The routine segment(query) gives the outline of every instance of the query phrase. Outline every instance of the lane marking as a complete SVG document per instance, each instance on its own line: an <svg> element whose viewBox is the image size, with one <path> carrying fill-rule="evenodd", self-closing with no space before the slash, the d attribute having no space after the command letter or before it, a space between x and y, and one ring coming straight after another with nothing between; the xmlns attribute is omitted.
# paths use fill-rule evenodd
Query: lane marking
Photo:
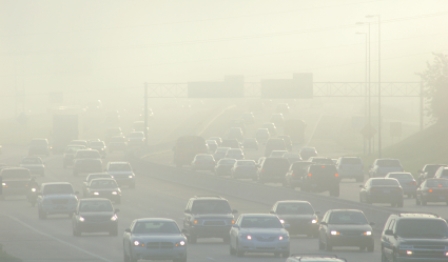
<svg viewBox="0 0 448 262"><path fill-rule="evenodd" d="M79 247L75 245L65 241L53 236L43 232L35 228L28 224L13 216L8 216L8 217L17 222L23 226L41 235L52 239L55 241L67 246L75 249L90 256L94 257L102 261L108 262L112 262L112 260L107 259L103 257L97 255L89 251Z"/></svg>

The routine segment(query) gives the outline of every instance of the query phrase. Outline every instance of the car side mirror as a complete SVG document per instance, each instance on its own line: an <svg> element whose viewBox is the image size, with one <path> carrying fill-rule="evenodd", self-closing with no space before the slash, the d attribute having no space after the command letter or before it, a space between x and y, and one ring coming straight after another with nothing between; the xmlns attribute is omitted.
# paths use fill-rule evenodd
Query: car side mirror
<svg viewBox="0 0 448 262"><path fill-rule="evenodd" d="M389 235L390 236L394 235L392 230L388 229L390 230L387 230L385 231L385 235Z"/></svg>
<svg viewBox="0 0 448 262"><path fill-rule="evenodd" d="M126 228L125 231L127 233L131 233L131 230L128 228Z"/></svg>
<svg viewBox="0 0 448 262"><path fill-rule="evenodd" d="M370 222L369 224L370 226L374 226L376 224L374 222Z"/></svg>
<svg viewBox="0 0 448 262"><path fill-rule="evenodd" d="M116 213L120 212L120 209L116 208L115 210L115 214Z"/></svg>
<svg viewBox="0 0 448 262"><path fill-rule="evenodd" d="M237 214L238 212L238 210L234 210L236 209L232 210L232 214Z"/></svg>

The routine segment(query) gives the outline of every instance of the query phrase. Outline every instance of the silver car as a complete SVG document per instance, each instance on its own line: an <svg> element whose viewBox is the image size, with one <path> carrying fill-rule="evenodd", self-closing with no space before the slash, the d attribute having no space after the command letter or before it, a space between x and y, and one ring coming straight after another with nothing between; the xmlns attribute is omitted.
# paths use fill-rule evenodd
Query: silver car
<svg viewBox="0 0 448 262"><path fill-rule="evenodd" d="M348 178L356 179L356 182L363 182L364 180L363 164L362 160L358 157L342 157L336 160L336 167L338 171L339 175L341 179Z"/></svg>
<svg viewBox="0 0 448 262"><path fill-rule="evenodd" d="M124 261L134 262L141 259L148 260L172 260L178 262L187 262L187 240L180 230L176 222L172 219L158 218L145 218L134 220L131 224L130 228L125 229L123 237L123 243Z"/></svg>
<svg viewBox="0 0 448 262"><path fill-rule="evenodd" d="M290 239L289 234L285 227L277 216L272 214L241 214L233 226L230 231L230 254L232 255L243 256L246 252L263 253L272 253L276 256L282 255L284 257L289 257L290 251Z"/></svg>
<svg viewBox="0 0 448 262"><path fill-rule="evenodd" d="M75 212L78 204L78 200L77 196L78 192L75 192L71 184L66 182L55 182L51 183L42 183L38 196L37 202L39 219L46 219L47 215L54 214L67 214L71 218Z"/></svg>
<svg viewBox="0 0 448 262"><path fill-rule="evenodd" d="M376 177L384 177L390 172L400 172L404 171L402 166L399 160L397 159L376 159L371 167L369 171L369 175L371 178Z"/></svg>

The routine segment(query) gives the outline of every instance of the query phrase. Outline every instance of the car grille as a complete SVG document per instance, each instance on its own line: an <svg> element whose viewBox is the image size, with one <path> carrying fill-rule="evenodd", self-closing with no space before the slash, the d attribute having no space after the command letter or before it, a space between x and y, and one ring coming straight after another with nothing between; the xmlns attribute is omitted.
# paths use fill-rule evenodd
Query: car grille
<svg viewBox="0 0 448 262"><path fill-rule="evenodd" d="M225 221L216 221L210 220L212 221L205 221L204 220L203 225L208 226L222 226L226 225Z"/></svg>
<svg viewBox="0 0 448 262"><path fill-rule="evenodd" d="M341 231L341 234L345 236L358 236L363 235L364 231L352 230L348 230L350 231Z"/></svg>
<svg viewBox="0 0 448 262"><path fill-rule="evenodd" d="M54 204L66 204L68 203L68 199L53 199L52 202Z"/></svg>
<svg viewBox="0 0 448 262"><path fill-rule="evenodd" d="M85 221L88 222L105 222L110 221L111 217L112 216L91 216L87 217L84 217Z"/></svg>
<svg viewBox="0 0 448 262"><path fill-rule="evenodd" d="M146 244L146 248L149 249L172 249L174 246L175 245L171 242L149 242Z"/></svg>
<svg viewBox="0 0 448 262"><path fill-rule="evenodd" d="M267 237L257 236L256 239L261 242L271 242L275 240L276 238L275 236Z"/></svg>

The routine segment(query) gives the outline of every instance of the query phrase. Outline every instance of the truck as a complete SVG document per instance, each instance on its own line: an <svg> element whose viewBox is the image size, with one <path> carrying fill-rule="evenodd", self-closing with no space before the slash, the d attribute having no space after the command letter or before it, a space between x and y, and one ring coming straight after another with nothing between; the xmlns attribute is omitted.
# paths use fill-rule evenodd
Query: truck
<svg viewBox="0 0 448 262"><path fill-rule="evenodd" d="M78 114L54 114L53 117L52 141L52 146L55 153L62 153L67 145L72 141L78 139L79 131Z"/></svg>
<svg viewBox="0 0 448 262"><path fill-rule="evenodd" d="M178 138L173 149L173 162L176 167L181 167L184 165L190 165L193 160L196 154L204 153L208 153L206 144L205 139L199 136L183 136Z"/></svg>

